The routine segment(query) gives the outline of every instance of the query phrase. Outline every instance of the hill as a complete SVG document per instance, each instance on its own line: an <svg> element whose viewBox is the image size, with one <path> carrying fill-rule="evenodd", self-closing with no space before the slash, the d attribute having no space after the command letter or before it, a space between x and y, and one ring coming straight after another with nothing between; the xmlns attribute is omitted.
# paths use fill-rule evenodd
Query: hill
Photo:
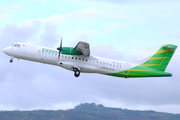
<svg viewBox="0 0 180 120"><path fill-rule="evenodd" d="M97 105L93 103L89 104L90 103L84 103L86 104L81 104L77 106L73 109L67 110L55 110L57 111L51 110L44 110L24 111L1 111L0 114L0 120L180 120L180 114L174 114L166 113L151 111L143 111L131 110L116 108L111 108L105 107L102 105Z"/></svg>

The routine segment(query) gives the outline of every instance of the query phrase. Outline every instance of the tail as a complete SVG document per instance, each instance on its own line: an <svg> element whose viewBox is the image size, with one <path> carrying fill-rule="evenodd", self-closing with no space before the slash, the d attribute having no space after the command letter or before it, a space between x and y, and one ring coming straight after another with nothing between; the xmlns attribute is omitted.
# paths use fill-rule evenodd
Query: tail
<svg viewBox="0 0 180 120"><path fill-rule="evenodd" d="M139 66L144 66L155 69L162 71L166 71L165 70L171 59L177 47L176 45L167 44L167 45L162 46L151 58L144 63Z"/></svg>

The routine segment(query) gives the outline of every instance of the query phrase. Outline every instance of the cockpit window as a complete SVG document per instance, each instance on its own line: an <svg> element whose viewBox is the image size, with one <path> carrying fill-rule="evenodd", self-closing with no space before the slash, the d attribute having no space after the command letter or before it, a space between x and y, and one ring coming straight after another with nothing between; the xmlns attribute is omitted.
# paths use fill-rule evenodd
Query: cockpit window
<svg viewBox="0 0 180 120"><path fill-rule="evenodd" d="M20 47L20 44L13 44L12 46L16 47Z"/></svg>

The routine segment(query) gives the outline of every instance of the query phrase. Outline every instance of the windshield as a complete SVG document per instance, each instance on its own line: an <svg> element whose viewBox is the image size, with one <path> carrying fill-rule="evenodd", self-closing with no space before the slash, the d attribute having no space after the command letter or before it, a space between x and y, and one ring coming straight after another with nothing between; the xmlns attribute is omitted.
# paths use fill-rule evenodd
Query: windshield
<svg viewBox="0 0 180 120"><path fill-rule="evenodd" d="M20 44L13 44L12 46L16 47L20 47Z"/></svg>

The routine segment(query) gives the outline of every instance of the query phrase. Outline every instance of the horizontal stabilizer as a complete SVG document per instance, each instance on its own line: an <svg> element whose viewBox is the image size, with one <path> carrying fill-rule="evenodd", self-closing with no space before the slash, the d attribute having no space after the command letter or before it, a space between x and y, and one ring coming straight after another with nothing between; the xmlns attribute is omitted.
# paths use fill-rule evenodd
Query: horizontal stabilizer
<svg viewBox="0 0 180 120"><path fill-rule="evenodd" d="M166 44L168 45L163 46L163 49L172 51L173 50L174 50L178 47L174 45Z"/></svg>

